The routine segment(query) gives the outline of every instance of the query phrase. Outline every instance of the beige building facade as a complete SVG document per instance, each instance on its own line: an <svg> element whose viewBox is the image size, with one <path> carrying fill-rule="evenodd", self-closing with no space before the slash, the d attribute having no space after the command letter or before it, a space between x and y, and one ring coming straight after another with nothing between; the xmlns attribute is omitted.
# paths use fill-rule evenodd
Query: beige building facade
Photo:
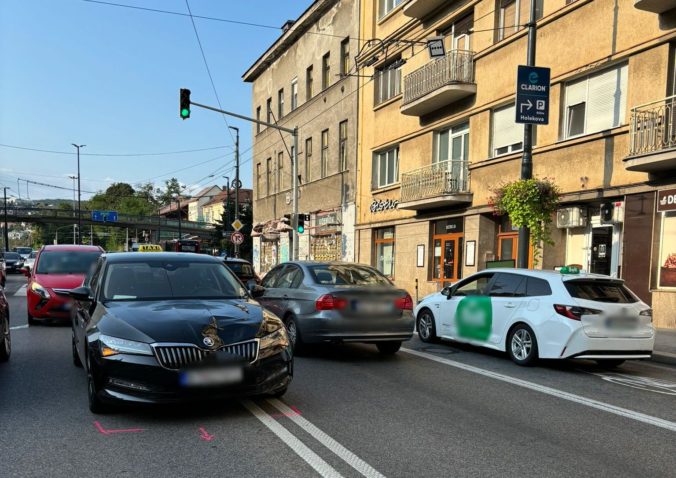
<svg viewBox="0 0 676 478"><path fill-rule="evenodd" d="M357 163L357 78L351 75L354 71L354 56L358 50L359 0L317 0L294 22L286 22L282 36L243 74L244 81L252 83L253 117L291 129L298 128L299 214L309 214L310 219L299 239L299 259L354 261L354 234ZM292 213L292 165L291 161L293 142L291 135L265 126L254 127L253 150L254 230L254 267L263 274L278 263L289 259L292 247L289 221L284 218Z"/></svg>
<svg viewBox="0 0 676 478"><path fill-rule="evenodd" d="M362 0L359 37L367 39L357 57L359 72L359 173L356 225L356 259L373 265L419 299L464 276L493 265L508 266L515 264L518 237L508 218L494 215L490 204L491 188L519 178L523 144L523 126L515 123L515 89L517 65L525 64L530 0ZM554 246L545 246L535 267L547 269L574 264L585 270L623 278L642 299L652 305L657 327L676 327L676 116L674 112L676 42L675 1L653 2L604 0L537 0L537 65L551 68L549 124L536 127L533 153L534 177L551 178L563 192L552 230ZM445 52L441 58L431 58L427 43L430 38L442 39Z"/></svg>

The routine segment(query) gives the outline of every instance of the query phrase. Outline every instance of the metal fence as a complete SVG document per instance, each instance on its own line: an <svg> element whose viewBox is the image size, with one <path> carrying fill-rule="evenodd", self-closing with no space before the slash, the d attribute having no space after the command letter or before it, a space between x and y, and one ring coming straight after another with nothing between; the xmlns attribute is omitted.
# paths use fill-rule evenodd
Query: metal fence
<svg viewBox="0 0 676 478"><path fill-rule="evenodd" d="M456 83L465 83L470 84L474 83L474 52L463 50L452 50L447 53L445 57L432 60L422 67L405 76L404 81L404 88L403 105L416 100L444 86Z"/></svg>
<svg viewBox="0 0 676 478"><path fill-rule="evenodd" d="M401 174L401 202L413 201L451 194L469 192L469 178L468 161L462 160L450 160L439 162Z"/></svg>
<svg viewBox="0 0 676 478"><path fill-rule="evenodd" d="M676 95L660 100L634 107L631 112L630 147L629 156L636 156L670 149L676 147Z"/></svg>

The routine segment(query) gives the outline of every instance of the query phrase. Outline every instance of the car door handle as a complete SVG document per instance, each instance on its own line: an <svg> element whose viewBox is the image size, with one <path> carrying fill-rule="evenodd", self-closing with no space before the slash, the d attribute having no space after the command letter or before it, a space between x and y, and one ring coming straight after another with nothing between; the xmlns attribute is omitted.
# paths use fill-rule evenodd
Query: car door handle
<svg viewBox="0 0 676 478"><path fill-rule="evenodd" d="M518 305L514 304L516 303L511 302L504 304L504 307L507 308L514 308Z"/></svg>
<svg viewBox="0 0 676 478"><path fill-rule="evenodd" d="M288 299L288 295L286 294L284 294L283 297L283 299Z"/></svg>

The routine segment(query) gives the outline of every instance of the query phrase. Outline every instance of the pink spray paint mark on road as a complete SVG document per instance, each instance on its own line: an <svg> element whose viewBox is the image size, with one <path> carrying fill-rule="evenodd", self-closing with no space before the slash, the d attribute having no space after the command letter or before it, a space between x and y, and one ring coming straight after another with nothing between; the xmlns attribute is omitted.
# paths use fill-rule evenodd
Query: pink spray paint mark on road
<svg viewBox="0 0 676 478"><path fill-rule="evenodd" d="M276 418L299 416L301 415L301 412L297 407L293 406L289 406L289 407L292 411L292 413L275 413L270 415L271 417Z"/></svg>
<svg viewBox="0 0 676 478"><path fill-rule="evenodd" d="M138 428L122 429L106 429L97 421L93 421L94 425L98 431L102 434L107 435L119 433L136 433L145 431L145 429Z"/></svg>
<svg viewBox="0 0 676 478"><path fill-rule="evenodd" d="M215 435L212 435L208 433L204 427L200 427L199 429L200 433L200 438L205 441L209 442L213 440L215 437Z"/></svg>

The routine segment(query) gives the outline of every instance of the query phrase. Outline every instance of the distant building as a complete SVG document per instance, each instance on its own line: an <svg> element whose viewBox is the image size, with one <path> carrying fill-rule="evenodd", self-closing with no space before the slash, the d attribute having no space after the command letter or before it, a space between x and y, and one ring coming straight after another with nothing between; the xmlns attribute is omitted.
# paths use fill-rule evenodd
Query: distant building
<svg viewBox="0 0 676 478"><path fill-rule="evenodd" d="M204 218L203 207L208 203L222 191L220 187L215 185L204 188L192 196L188 203L188 220L196 222L206 222Z"/></svg>
<svg viewBox="0 0 676 478"><path fill-rule="evenodd" d="M229 200L231 204L234 204L235 196L235 189L229 190L231 191L223 190L203 206L203 213L204 221L210 224L215 224L221 221L223 213L225 209L225 203ZM252 189L239 189L239 204L241 205L245 204L252 205L253 191Z"/></svg>

